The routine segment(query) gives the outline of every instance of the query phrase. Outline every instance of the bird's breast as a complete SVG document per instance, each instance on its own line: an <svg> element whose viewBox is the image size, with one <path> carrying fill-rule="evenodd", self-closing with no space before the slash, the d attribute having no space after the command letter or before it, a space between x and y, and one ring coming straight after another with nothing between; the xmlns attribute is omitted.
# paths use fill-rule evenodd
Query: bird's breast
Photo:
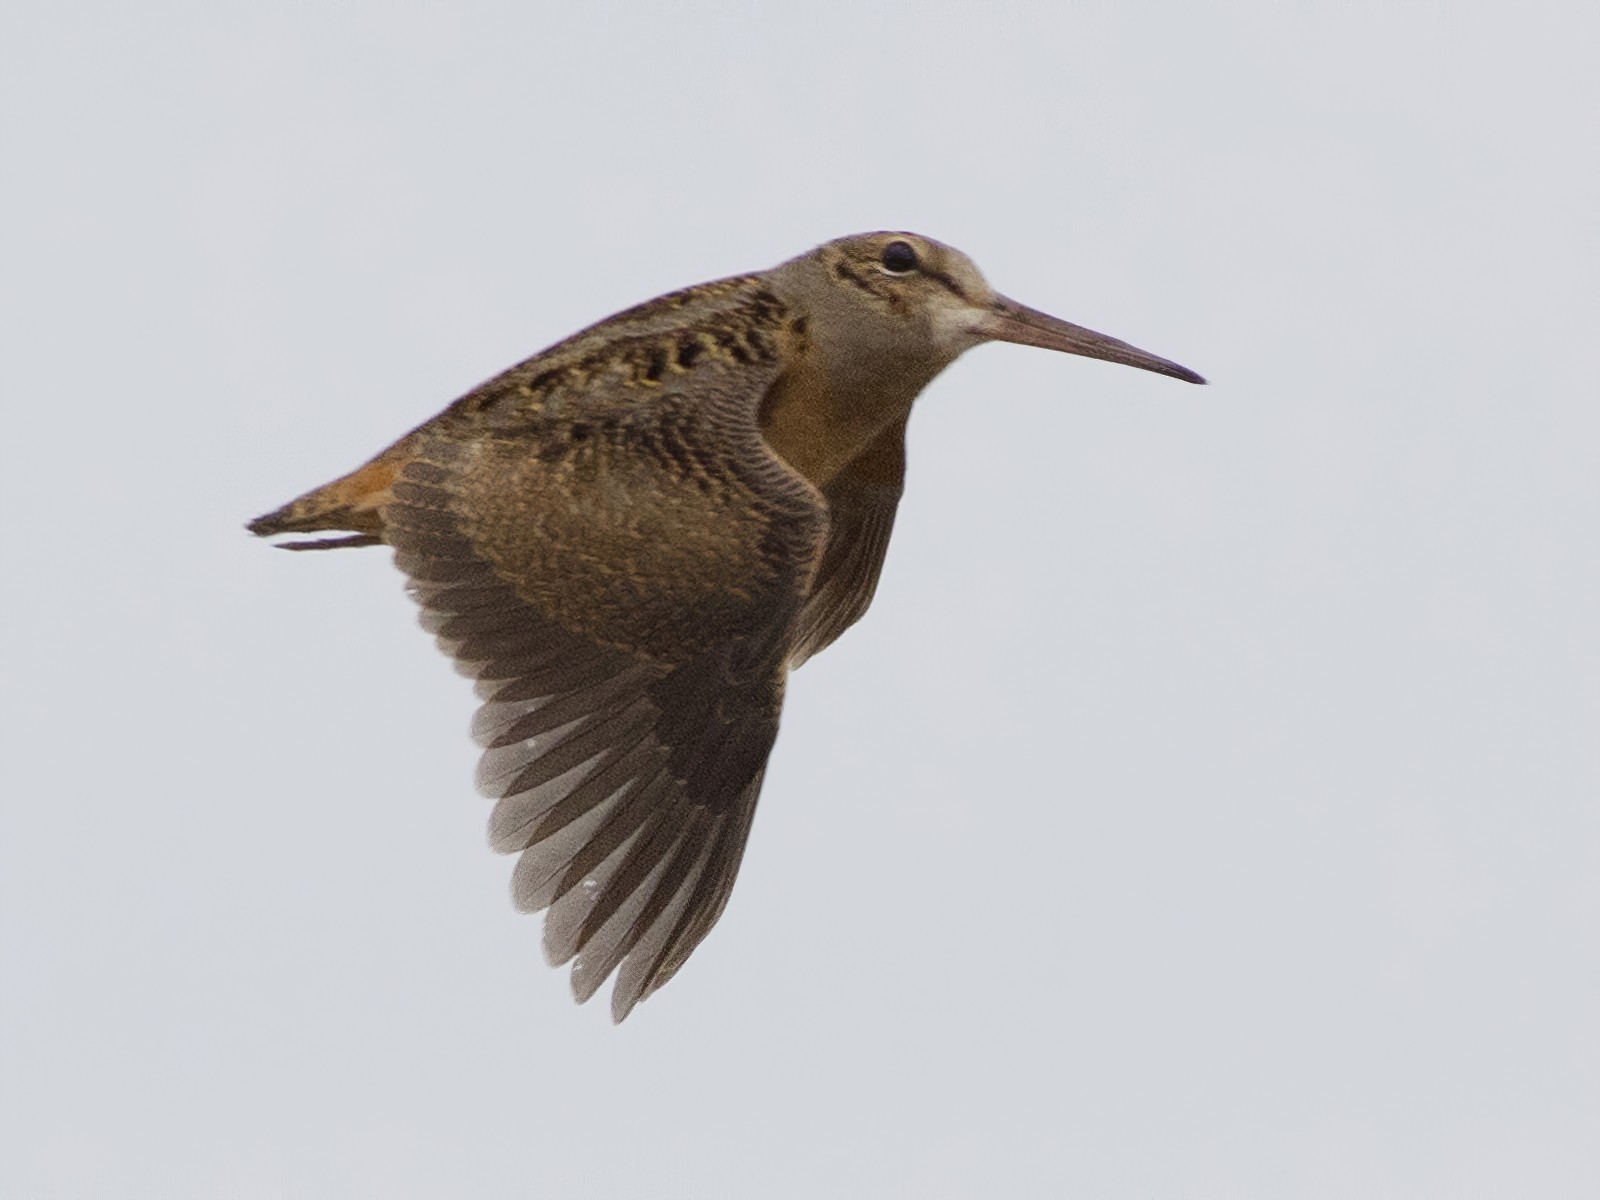
<svg viewBox="0 0 1600 1200"><path fill-rule="evenodd" d="M855 364L829 364L813 354L794 363L775 381L760 410L760 426L763 437L774 452L819 490L824 488L888 428L906 417L916 397L935 373L888 357Z"/></svg>

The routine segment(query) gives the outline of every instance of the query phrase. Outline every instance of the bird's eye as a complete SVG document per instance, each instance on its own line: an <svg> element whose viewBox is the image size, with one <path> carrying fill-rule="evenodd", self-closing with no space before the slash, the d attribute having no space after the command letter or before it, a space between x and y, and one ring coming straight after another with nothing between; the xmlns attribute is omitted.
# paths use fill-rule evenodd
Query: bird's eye
<svg viewBox="0 0 1600 1200"><path fill-rule="evenodd" d="M881 254L880 261L883 270L893 275L906 275L918 267L918 258L915 249L906 241L894 241L885 246Z"/></svg>

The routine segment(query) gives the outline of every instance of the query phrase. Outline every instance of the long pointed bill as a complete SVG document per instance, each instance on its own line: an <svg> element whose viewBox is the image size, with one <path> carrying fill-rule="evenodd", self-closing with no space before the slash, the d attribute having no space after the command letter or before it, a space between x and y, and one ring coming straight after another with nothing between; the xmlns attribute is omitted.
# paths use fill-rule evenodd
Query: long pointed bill
<svg viewBox="0 0 1600 1200"><path fill-rule="evenodd" d="M1202 376L1182 366L1139 349L1119 340L1059 319L998 295L990 311L975 324L973 331L988 339L1038 347L1094 358L1139 368L1196 384L1207 383Z"/></svg>

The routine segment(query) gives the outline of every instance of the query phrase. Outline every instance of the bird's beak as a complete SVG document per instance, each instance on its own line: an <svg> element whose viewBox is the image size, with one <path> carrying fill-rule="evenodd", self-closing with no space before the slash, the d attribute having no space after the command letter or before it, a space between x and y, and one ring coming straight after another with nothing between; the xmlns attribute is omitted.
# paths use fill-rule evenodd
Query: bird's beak
<svg viewBox="0 0 1600 1200"><path fill-rule="evenodd" d="M982 315L972 328L972 332L985 339L1039 347L1108 361L1139 368L1197 384L1207 383L1202 376L1173 362L1156 356L1116 339L1059 319L1001 296L996 296L988 312Z"/></svg>

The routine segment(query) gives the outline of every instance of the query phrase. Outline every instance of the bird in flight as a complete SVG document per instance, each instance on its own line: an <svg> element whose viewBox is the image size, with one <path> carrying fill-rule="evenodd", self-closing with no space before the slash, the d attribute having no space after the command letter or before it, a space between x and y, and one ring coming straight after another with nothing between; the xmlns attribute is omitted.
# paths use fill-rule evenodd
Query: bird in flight
<svg viewBox="0 0 1600 1200"><path fill-rule="evenodd" d="M836 639L866 611L876 588L903 486L906 422L917 394L962 352L987 341L1011 342L1111 361L1198 384L1206 381L1187 368L998 295L962 252L912 232L877 232L837 239L771 269L675 291L605 319L483 383L357 469L249 523L256 535L341 533L283 544L297 550L388 544L429 629L475 684L481 703L471 727L483 750L476 782L494 802L489 835L495 850L518 854L512 893L522 911L547 910L543 947L552 966L570 962L573 994L585 1002L615 970L611 1016L618 1022L679 970L722 913L736 878L779 720L787 673Z"/></svg>

